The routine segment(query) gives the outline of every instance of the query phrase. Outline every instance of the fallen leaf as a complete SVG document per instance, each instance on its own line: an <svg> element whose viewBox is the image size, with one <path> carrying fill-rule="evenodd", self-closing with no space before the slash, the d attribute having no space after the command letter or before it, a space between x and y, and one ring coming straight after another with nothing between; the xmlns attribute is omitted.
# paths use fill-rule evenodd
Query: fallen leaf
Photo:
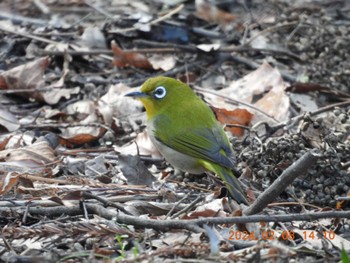
<svg viewBox="0 0 350 263"><path fill-rule="evenodd" d="M319 92L334 96L338 99L340 100L344 100L350 97L350 94L345 92L340 91L340 90L321 85L317 83L303 83L298 82L294 83L285 90L295 93L306 93L315 91L319 91Z"/></svg>
<svg viewBox="0 0 350 263"><path fill-rule="evenodd" d="M0 151L0 159L6 160L6 162L17 163L23 167L34 168L44 167L45 164L49 164L55 162L56 158L55 154L53 150L46 141L40 141L28 146L23 147L16 149L9 149Z"/></svg>
<svg viewBox="0 0 350 263"><path fill-rule="evenodd" d="M139 156L135 155L136 156L120 154L119 157L120 170L122 171L124 176L127 180L128 184L135 185L143 185L152 186L152 183L157 180L148 170L144 164L140 160Z"/></svg>
<svg viewBox="0 0 350 263"><path fill-rule="evenodd" d="M135 52L127 51L123 51L117 44L114 40L111 43L111 45L112 51L114 55L113 65L117 67L130 67L130 66L138 68L151 70L153 69L152 64L148 61L147 57L142 54Z"/></svg>
<svg viewBox="0 0 350 263"><path fill-rule="evenodd" d="M11 132L17 130L20 126L20 125L16 117L10 112L6 110L0 109L0 126L2 126L7 129L7 131Z"/></svg>
<svg viewBox="0 0 350 263"><path fill-rule="evenodd" d="M9 172L9 173L0 176L0 195L3 195L10 191L12 188L12 187L16 185L19 179L19 175L18 174L13 172Z"/></svg>
<svg viewBox="0 0 350 263"><path fill-rule="evenodd" d="M288 120L289 114L289 108L290 102L285 90L286 89L286 85L277 69L270 66L268 63L264 62L259 68L240 79L231 83L228 87L217 92L226 98L226 97L252 104L262 111L280 121ZM211 104L216 105L222 105L222 98L213 98L211 97ZM257 112L254 111L254 115L261 121L260 114L258 117Z"/></svg>
<svg viewBox="0 0 350 263"><path fill-rule="evenodd" d="M225 198L220 198L222 199L215 199L211 201L199 206L193 211L188 214L181 218L183 219L195 219L201 217L227 217L227 214L223 211L223 207L225 202Z"/></svg>
<svg viewBox="0 0 350 263"><path fill-rule="evenodd" d="M9 136L3 139L0 143L0 151L4 150L6 147L8 143L12 137L12 136L13 135Z"/></svg>
<svg viewBox="0 0 350 263"><path fill-rule="evenodd" d="M34 61L16 67L4 72L0 74L0 89L25 90L33 90L33 93L20 92L20 90L18 94L24 97L31 97L36 98L38 94L35 89L44 87L44 73L48 66L50 61L48 56L43 58L40 58Z"/></svg>
<svg viewBox="0 0 350 263"><path fill-rule="evenodd" d="M60 138L59 140L61 145L68 147L73 147L82 145L86 143L90 143L95 141L102 137L105 134L106 130L102 128L98 128L100 129L94 129L99 132L98 133L97 135L85 134L81 134L71 135L66 138L61 136L59 136Z"/></svg>
<svg viewBox="0 0 350 263"><path fill-rule="evenodd" d="M45 102L49 104L56 104L62 98L69 99L72 94L77 94L81 88L77 87L72 89L67 89L63 88L66 75L69 73L67 67L60 79L56 82L49 85L45 84L44 74L49 64L50 60L48 57L44 57L20 66L18 66L0 74L0 89L5 89L18 90L17 94L23 97L27 98L31 98L41 102ZM41 91L40 89L46 89Z"/></svg>
<svg viewBox="0 0 350 263"><path fill-rule="evenodd" d="M318 109L318 106L315 99L311 95L307 94L294 93L290 93L289 95L290 99L295 106L298 107L300 112L312 112Z"/></svg>
<svg viewBox="0 0 350 263"><path fill-rule="evenodd" d="M86 27L81 37L82 43L83 44L88 47L91 48L96 48L105 49L106 47L106 40L104 35L98 27Z"/></svg>
<svg viewBox="0 0 350 263"><path fill-rule="evenodd" d="M145 131L138 134L135 140L135 142L129 143L121 147L114 145L114 150L117 152L124 154L137 155L137 154L147 156L151 156L154 158L158 158L162 157L161 155L152 142L146 131Z"/></svg>
<svg viewBox="0 0 350 263"><path fill-rule="evenodd" d="M201 44L197 45L197 48L205 52L209 52L219 50L219 49L221 46L221 44L217 43L215 44Z"/></svg>
<svg viewBox="0 0 350 263"><path fill-rule="evenodd" d="M94 178L100 175L107 174L108 174L107 163L108 163L106 159L101 155L93 159L89 160L85 162L85 176L91 177L95 177Z"/></svg>
<svg viewBox="0 0 350 263"><path fill-rule="evenodd" d="M96 126L99 121L99 118L97 114L97 108L94 102L86 100L87 101L79 101L75 103L70 104L66 109L66 114L75 117L77 122L81 125L77 126L74 126L66 128L61 128L60 143L66 146L71 147L75 145L81 145L90 142L94 141L100 138L105 134L106 130L105 128Z"/></svg>
<svg viewBox="0 0 350 263"><path fill-rule="evenodd" d="M139 101L129 97L126 97L125 94L130 92L131 88L122 83L118 83L120 84L113 85L109 88L108 92L98 100L97 105L98 103L97 109L102 116L106 125L110 126L113 122L114 118L118 118L139 113L141 113L143 108L142 103Z"/></svg>
<svg viewBox="0 0 350 263"><path fill-rule="evenodd" d="M176 61L175 56L171 55L166 55L154 54L148 58L149 61L152 65L153 69L157 70L160 69L164 71L166 71L170 70L174 68L176 64Z"/></svg>
<svg viewBox="0 0 350 263"><path fill-rule="evenodd" d="M234 110L219 109L219 108L212 107L219 122L220 122L225 125L234 125L236 124L244 126L250 126L252 119L254 115L247 110L245 109L240 109L238 108ZM243 136L245 131L243 128L235 127L228 127L228 126L224 128L232 133L232 135L239 136Z"/></svg>
<svg viewBox="0 0 350 263"><path fill-rule="evenodd" d="M218 8L210 3L209 3L204 0L196 0L195 3L196 8L196 12L195 14L200 18L208 22L213 23L219 24L219 25L224 27L229 26L235 19L236 21L236 16L229 13Z"/></svg>

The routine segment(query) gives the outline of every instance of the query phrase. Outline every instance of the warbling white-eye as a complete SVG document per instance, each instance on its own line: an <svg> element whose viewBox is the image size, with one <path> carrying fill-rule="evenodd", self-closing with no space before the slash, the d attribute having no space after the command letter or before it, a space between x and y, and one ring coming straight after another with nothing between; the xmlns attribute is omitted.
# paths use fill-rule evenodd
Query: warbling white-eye
<svg viewBox="0 0 350 263"><path fill-rule="evenodd" d="M140 99L146 109L147 119L147 130L151 140L159 151L170 164L179 169L194 174L200 174L207 170L214 172L223 180L231 195L237 202L248 204L239 182L232 172L235 166L232 156L233 152L231 145L222 127L207 104L196 95L189 86L175 79L162 76L148 79L143 85L140 92L133 92L126 95Z"/></svg>

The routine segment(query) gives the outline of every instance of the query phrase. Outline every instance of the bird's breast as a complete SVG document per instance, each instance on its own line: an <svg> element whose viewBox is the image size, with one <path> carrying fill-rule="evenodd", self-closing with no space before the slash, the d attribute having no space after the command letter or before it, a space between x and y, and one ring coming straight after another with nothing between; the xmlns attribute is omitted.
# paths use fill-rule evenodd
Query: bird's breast
<svg viewBox="0 0 350 263"><path fill-rule="evenodd" d="M152 123L148 123L147 127L147 131L149 135L151 140L158 150L166 160L168 162L173 166L178 169L194 174L199 174L204 172L205 170L199 160L188 155L175 150L169 147L155 138L153 130L153 126Z"/></svg>

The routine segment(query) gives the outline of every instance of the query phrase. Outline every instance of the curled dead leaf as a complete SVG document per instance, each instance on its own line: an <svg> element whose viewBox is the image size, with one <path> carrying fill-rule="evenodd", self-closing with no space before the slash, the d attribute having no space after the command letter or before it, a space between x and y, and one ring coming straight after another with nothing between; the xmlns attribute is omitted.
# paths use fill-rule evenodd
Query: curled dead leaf
<svg viewBox="0 0 350 263"><path fill-rule="evenodd" d="M3 195L10 191L12 188L12 187L16 185L19 179L19 175L18 174L13 172L10 172L0 176L0 195Z"/></svg>
<svg viewBox="0 0 350 263"><path fill-rule="evenodd" d="M240 109L238 108L234 110L229 110L212 107L219 122L228 126L224 128L232 133L232 135L239 136L243 136L244 134L244 129L239 127L229 127L229 125L234 125L236 124L244 126L250 126L251 124L252 119L254 115L247 110L245 109Z"/></svg>
<svg viewBox="0 0 350 263"><path fill-rule="evenodd" d="M61 145L68 147L73 147L81 145L95 141L102 137L105 134L106 130L107 129L101 128L98 129L98 133L96 136L91 134L77 134L67 138L60 137L60 139L59 140Z"/></svg>
<svg viewBox="0 0 350 263"><path fill-rule="evenodd" d="M17 130L20 126L20 125L16 117L10 112L6 110L0 109L0 126L2 126L11 132Z"/></svg>
<svg viewBox="0 0 350 263"><path fill-rule="evenodd" d="M143 132L138 134L136 138L135 142L129 143L123 146L119 147L115 145L114 150L125 155L127 154L134 155L138 155L136 154L147 156L151 156L154 158L159 158L162 156L151 141L146 131Z"/></svg>
<svg viewBox="0 0 350 263"><path fill-rule="evenodd" d="M9 149L0 151L0 159L6 160L6 162L16 163L22 167L33 168L38 168L43 167L47 164L56 162L56 157L53 149L50 147L48 142L44 141L40 141L31 145L23 147L16 149Z"/></svg>
<svg viewBox="0 0 350 263"><path fill-rule="evenodd" d="M229 26L235 19L236 21L236 16L229 13L218 8L210 3L209 3L204 0L197 0L195 1L196 11L196 15L200 18L209 22L219 24L219 25L224 27Z"/></svg>
<svg viewBox="0 0 350 263"><path fill-rule="evenodd" d="M56 82L46 86L45 81L44 74L50 62L49 57L43 57L31 62L16 67L4 72L0 74L0 89L5 89L18 90L17 94L21 96L26 98L30 98L34 99L38 101L45 102L49 104L55 104L62 98L70 99L71 94L75 94L79 92L79 88L77 87L73 89L63 89L65 78L68 72L68 69L65 69L63 74L60 79Z"/></svg>
<svg viewBox="0 0 350 263"><path fill-rule="evenodd" d="M153 69L152 64L148 61L147 57L142 54L136 52L124 51L119 47L115 41L112 41L111 44L112 51L114 55L113 65L117 67L128 67L132 66L138 68L146 69L151 70Z"/></svg>

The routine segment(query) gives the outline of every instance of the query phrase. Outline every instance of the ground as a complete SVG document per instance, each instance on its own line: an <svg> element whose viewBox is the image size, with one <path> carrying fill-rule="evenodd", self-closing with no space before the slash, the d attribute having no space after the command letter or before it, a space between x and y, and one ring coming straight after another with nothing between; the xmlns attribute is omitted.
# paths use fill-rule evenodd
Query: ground
<svg viewBox="0 0 350 263"><path fill-rule="evenodd" d="M3 262L213 262L297 262L350 262L350 234L348 197L350 188L350 89L349 85L350 69L350 1L288 1L284 0L216 1L79 1L17 0L0 2L0 113L0 176L0 224L2 231L0 257ZM145 129L147 124L144 109L139 101L124 96L152 76L169 76L185 82L210 106L225 129L234 149L235 168L250 205L239 204L227 196L227 191L216 174L195 175L176 170L167 163L151 143Z"/></svg>

